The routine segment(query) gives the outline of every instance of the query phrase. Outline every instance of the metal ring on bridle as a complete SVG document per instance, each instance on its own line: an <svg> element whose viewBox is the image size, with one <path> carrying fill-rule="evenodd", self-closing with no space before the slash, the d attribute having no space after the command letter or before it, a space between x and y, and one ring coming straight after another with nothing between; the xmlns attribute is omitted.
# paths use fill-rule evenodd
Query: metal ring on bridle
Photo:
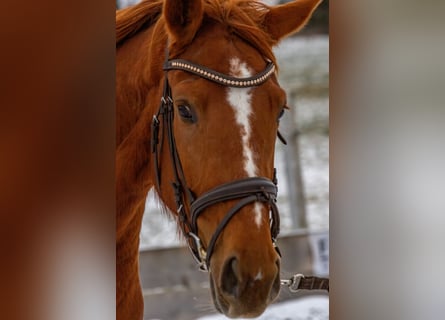
<svg viewBox="0 0 445 320"><path fill-rule="evenodd" d="M281 284L284 285L288 286L289 290L290 291L294 293L300 291L299 286L301 279L303 279L306 277L302 274L294 274L291 279L285 280L281 280Z"/></svg>

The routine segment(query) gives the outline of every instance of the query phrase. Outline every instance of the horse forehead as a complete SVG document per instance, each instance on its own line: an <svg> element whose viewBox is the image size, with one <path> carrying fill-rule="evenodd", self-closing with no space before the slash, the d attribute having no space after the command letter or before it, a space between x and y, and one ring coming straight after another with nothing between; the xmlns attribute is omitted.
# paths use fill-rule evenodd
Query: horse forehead
<svg viewBox="0 0 445 320"><path fill-rule="evenodd" d="M254 68L258 72L265 68L266 63L260 52L249 44L243 39L236 35L228 31L226 27L218 25L213 25L200 34L186 50L183 56L183 58L200 64L222 73L229 74L232 67L231 60L235 57L249 65L252 72Z"/></svg>
<svg viewBox="0 0 445 320"><path fill-rule="evenodd" d="M242 61L239 57L235 56L234 56L229 59L230 69L230 75L237 77L244 78L249 77L253 75L253 70L249 67L247 63Z"/></svg>

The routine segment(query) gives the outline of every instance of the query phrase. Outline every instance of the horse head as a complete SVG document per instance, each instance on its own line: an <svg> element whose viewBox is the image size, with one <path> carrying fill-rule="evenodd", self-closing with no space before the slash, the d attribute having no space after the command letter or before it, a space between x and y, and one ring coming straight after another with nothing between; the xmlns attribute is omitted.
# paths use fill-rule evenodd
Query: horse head
<svg viewBox="0 0 445 320"><path fill-rule="evenodd" d="M278 217L275 203L274 152L279 120L286 107L286 94L278 84L272 47L285 37L304 27L320 0L300 0L273 7L266 6L253 1L165 0L161 18L164 22L168 41L164 66L165 74L161 107L153 119L152 146L155 159L154 174L157 178L156 192L170 210L177 213L178 223L185 235L194 255L203 269L209 271L212 296L216 309L230 317L257 317L277 297L280 287L280 257L275 245L275 238L278 231Z"/></svg>

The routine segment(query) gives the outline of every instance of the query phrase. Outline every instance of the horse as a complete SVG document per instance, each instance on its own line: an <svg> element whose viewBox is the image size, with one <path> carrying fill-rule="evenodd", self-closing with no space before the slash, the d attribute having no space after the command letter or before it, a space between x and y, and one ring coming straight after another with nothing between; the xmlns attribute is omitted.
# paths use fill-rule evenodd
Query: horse
<svg viewBox="0 0 445 320"><path fill-rule="evenodd" d="M215 309L229 317L258 317L278 295L280 288L280 254L275 242L279 229L279 218L276 202L277 191L274 164L275 143L280 119L286 108L286 94L277 81L277 65L272 49L279 41L303 28L321 0L299 0L276 6L269 6L255 0L145 0L133 6L116 12L116 100L117 112L116 135L116 319L143 319L143 298L140 284L138 258L139 236L147 191L154 188L166 211L173 216L200 269L209 272L210 290Z"/></svg>

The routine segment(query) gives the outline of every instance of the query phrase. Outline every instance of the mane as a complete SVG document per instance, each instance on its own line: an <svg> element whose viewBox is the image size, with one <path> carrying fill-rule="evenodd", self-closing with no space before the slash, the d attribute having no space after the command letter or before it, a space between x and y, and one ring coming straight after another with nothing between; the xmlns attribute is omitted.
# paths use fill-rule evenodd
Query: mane
<svg viewBox="0 0 445 320"><path fill-rule="evenodd" d="M255 48L266 58L277 64L271 48L275 43L264 29L259 27L263 24L265 14L270 10L268 6L257 0L204 0L204 13L207 18L215 20L227 27L229 31L238 36ZM161 15L164 0L145 0L133 6L120 10L116 11L116 46L120 45L127 39L158 21Z"/></svg>
<svg viewBox="0 0 445 320"><path fill-rule="evenodd" d="M143 0L135 5L116 11L116 47L122 44L127 39L131 37L140 31L154 24L158 19L162 11L163 0Z"/></svg>
<svg viewBox="0 0 445 320"><path fill-rule="evenodd" d="M238 36L255 48L266 58L270 60L276 65L276 60L271 48L275 43L265 29L258 27L263 25L265 15L269 10L270 7L259 1L255 0L204 0L204 10L207 17L215 20L224 25L234 34Z"/></svg>

